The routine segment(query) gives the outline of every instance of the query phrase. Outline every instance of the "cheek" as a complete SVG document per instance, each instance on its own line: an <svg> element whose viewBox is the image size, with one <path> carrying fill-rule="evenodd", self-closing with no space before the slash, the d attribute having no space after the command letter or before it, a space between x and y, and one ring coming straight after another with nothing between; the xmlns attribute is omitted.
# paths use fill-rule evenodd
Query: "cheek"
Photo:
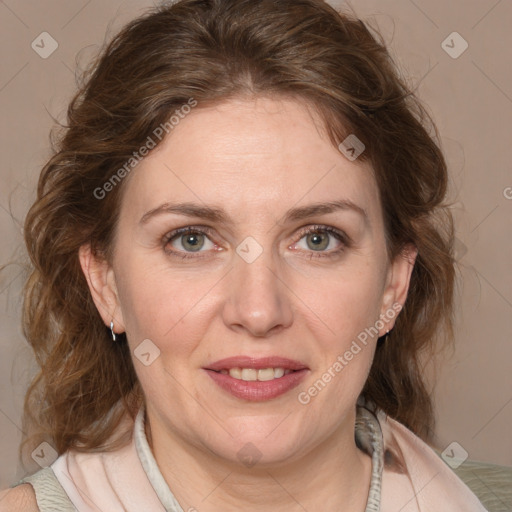
<svg viewBox="0 0 512 512"><path fill-rule="evenodd" d="M207 276L197 275L193 276L176 270L172 271L164 264L156 264L148 258L135 258L123 262L119 269L120 275L124 276L118 288L126 331L133 347L139 340L150 339L159 347L162 352L171 349L175 355L181 352L185 353L194 347L205 322L200 321L207 318L208 292L214 284L211 273ZM173 339L180 342L173 344Z"/></svg>
<svg viewBox="0 0 512 512"><path fill-rule="evenodd" d="M147 397L165 397L164 402L181 408L185 407L184 398L177 383L189 382L190 393L194 392L190 379L189 369L194 353L204 335L207 325L204 305L199 299L212 287L198 281L185 279L175 272L171 274L167 269L155 267L140 261L134 262L123 267L124 276L129 276L118 288L128 341L131 349L134 367ZM143 354L149 354L145 362Z"/></svg>
<svg viewBox="0 0 512 512"><path fill-rule="evenodd" d="M301 404L312 404L311 409L305 409L313 416L321 417L325 423L334 425L347 406L355 402L363 388L372 364L378 333L375 329L375 322L379 319L380 305L380 287L379 276L371 272L354 272L340 272L339 279L325 280L321 288L309 284L307 290L309 299L306 303L309 308L303 308L301 312L309 324L309 331L313 334L315 346L315 363L310 381L300 388L298 399Z"/></svg>
<svg viewBox="0 0 512 512"><path fill-rule="evenodd" d="M332 345L332 339L337 340L333 343L337 349L341 349L367 327L374 324L379 317L382 294L382 277L377 269L377 264L363 263L365 264L342 265L337 269L328 273L310 272L305 276L295 279L291 287L299 298L303 314L318 326L326 334L327 344Z"/></svg>

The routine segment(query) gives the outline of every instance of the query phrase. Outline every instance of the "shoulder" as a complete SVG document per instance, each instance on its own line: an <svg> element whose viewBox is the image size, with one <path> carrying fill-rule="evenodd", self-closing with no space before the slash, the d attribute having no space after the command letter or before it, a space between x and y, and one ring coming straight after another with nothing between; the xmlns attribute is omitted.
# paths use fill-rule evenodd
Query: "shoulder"
<svg viewBox="0 0 512 512"><path fill-rule="evenodd" d="M3 491L0 491L0 512L39 512L39 509L37 505L36 496L32 485L25 483L13 488L7 489Z"/></svg>
<svg viewBox="0 0 512 512"><path fill-rule="evenodd" d="M453 510L464 510L470 512L482 512L486 510L472 491L454 472L430 446L402 424L387 416L381 423L385 448L390 451L391 458L398 462L392 467L385 468L383 478L393 487L403 489L402 496L407 502L415 501L417 508L410 504L410 510L446 510L448 505ZM387 490L383 488L384 496Z"/></svg>

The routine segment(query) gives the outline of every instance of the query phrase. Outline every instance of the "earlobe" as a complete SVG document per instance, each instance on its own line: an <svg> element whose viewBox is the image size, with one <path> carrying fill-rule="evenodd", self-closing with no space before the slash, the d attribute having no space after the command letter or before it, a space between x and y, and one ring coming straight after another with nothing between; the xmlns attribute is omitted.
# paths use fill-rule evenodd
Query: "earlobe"
<svg viewBox="0 0 512 512"><path fill-rule="evenodd" d="M407 296L411 277L418 251L416 247L412 244L407 244L396 257L390 266L388 276L387 285L383 295L383 303L380 318L390 319L380 334L384 335L389 328L390 331L393 327L399 312L405 303Z"/></svg>
<svg viewBox="0 0 512 512"><path fill-rule="evenodd" d="M89 244L83 244L79 250L79 261L95 305L106 326L110 327L112 321L115 327L116 332L121 332L125 330L123 318L118 296L113 269L105 259L94 255Z"/></svg>

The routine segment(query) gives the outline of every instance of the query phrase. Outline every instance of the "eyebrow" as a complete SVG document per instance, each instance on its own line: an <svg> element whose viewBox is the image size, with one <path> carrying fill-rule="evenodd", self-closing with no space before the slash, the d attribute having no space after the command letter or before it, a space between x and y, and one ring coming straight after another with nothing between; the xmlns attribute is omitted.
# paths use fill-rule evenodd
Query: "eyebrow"
<svg viewBox="0 0 512 512"><path fill-rule="evenodd" d="M188 217L195 217L226 225L232 225L233 221L222 208L210 206L205 206L194 203L187 202L179 203L172 203L166 202L157 207L146 212L141 218L139 224L146 224L150 219L163 214L176 214ZM286 223L303 220L318 215L324 215L338 211L354 211L362 217L367 225L369 221L368 215L365 209L347 199L342 199L334 201L315 203L305 206L292 208L286 212L279 223Z"/></svg>

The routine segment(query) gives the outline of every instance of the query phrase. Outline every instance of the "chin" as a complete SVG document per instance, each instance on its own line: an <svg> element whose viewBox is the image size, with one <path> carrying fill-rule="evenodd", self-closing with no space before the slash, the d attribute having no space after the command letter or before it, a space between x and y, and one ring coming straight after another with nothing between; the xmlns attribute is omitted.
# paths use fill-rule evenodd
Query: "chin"
<svg viewBox="0 0 512 512"><path fill-rule="evenodd" d="M304 437L304 428L296 429L294 425L286 424L282 417L277 422L277 417L266 418L262 421L255 421L257 417L253 416L238 422L237 429L233 423L227 423L226 428L234 437L227 435L223 437L226 442L219 446L212 446L213 451L223 458L235 463L244 465L249 468L256 466L260 467L273 466L284 464L297 457Z"/></svg>

